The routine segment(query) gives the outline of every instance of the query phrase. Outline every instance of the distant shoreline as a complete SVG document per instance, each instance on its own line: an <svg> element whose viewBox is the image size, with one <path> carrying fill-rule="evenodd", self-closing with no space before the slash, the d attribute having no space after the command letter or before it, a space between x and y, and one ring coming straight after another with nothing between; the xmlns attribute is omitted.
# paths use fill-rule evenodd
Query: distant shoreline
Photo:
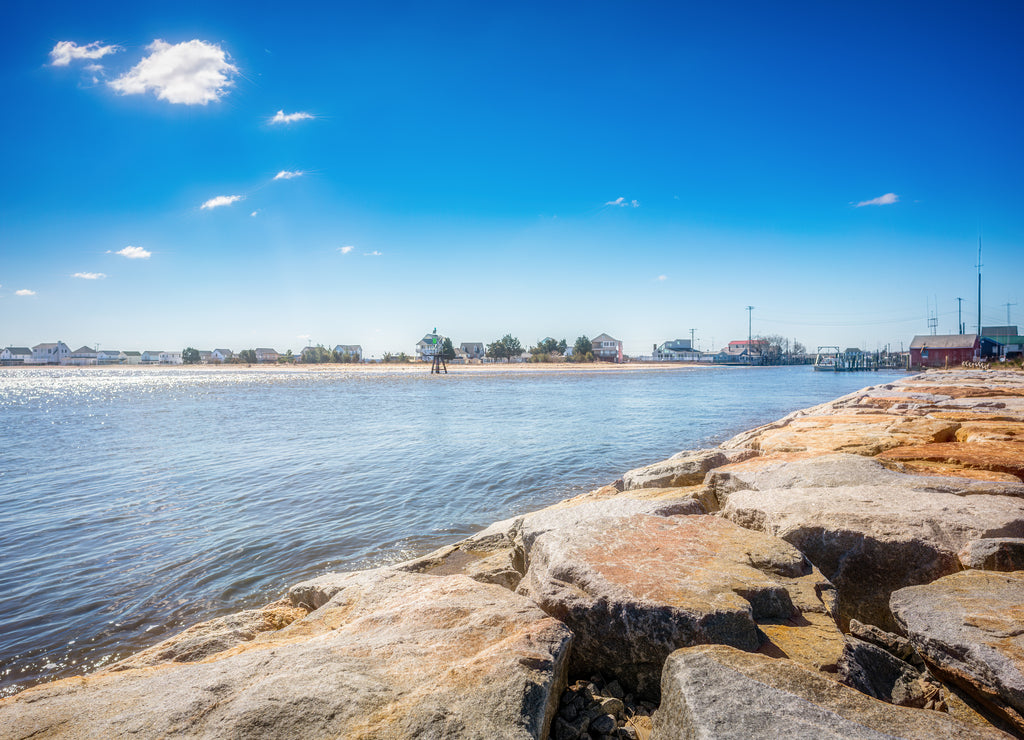
<svg viewBox="0 0 1024 740"><path fill-rule="evenodd" d="M200 370L228 371L232 370L269 371L376 373L404 372L430 374L431 362L411 363L374 363L278 364L274 363L174 365L165 364L145 365L8 365L0 369L69 370L99 371L113 369L152 369L189 371ZM522 363L448 364L448 374L563 372L572 373L647 371L690 371L716 369L737 369L732 366L690 363L667 363L646 362L614 363L601 362L587 363Z"/></svg>

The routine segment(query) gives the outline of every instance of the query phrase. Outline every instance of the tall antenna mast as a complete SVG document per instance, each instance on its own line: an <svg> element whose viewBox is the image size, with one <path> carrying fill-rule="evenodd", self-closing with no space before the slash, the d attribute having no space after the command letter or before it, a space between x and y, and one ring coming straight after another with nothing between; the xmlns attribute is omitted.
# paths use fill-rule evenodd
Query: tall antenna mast
<svg viewBox="0 0 1024 740"><path fill-rule="evenodd" d="M964 299L960 297L955 298L958 302L958 333L962 335L964 334L964 325L962 321L962 303Z"/></svg>
<svg viewBox="0 0 1024 740"><path fill-rule="evenodd" d="M982 328L982 316L981 312L982 296L982 248L981 237L979 233L978 254L978 262L977 266L978 272L978 302L977 325L977 333L980 337Z"/></svg>
<svg viewBox="0 0 1024 740"><path fill-rule="evenodd" d="M1007 309L1007 325L1011 325L1011 314L1010 310L1011 306L1016 306L1018 303L1013 303L1007 302L1005 305Z"/></svg>

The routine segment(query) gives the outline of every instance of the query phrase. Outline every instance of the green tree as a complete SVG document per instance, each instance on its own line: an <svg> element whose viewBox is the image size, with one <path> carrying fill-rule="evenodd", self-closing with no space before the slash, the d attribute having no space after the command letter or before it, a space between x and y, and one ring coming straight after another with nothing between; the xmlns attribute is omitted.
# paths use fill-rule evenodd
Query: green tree
<svg viewBox="0 0 1024 740"><path fill-rule="evenodd" d="M292 350L288 349L284 355L279 357L279 362L284 363L294 363L295 359Z"/></svg>
<svg viewBox="0 0 1024 740"><path fill-rule="evenodd" d="M307 347L303 349L300 359L300 362L308 364L319 364L332 362L331 351L326 349L323 345L318 344L316 347Z"/></svg>
<svg viewBox="0 0 1024 740"><path fill-rule="evenodd" d="M573 349L573 357L579 362L587 361L588 356L592 359L593 346L591 341L585 334L576 339Z"/></svg>
<svg viewBox="0 0 1024 740"><path fill-rule="evenodd" d="M502 358L507 356L503 342L499 339L494 342L487 345L485 352L486 357L493 359L499 360Z"/></svg>
<svg viewBox="0 0 1024 740"><path fill-rule="evenodd" d="M391 352L385 351L382 357L382 361L385 363L390 363L394 361L395 356Z"/></svg>
<svg viewBox="0 0 1024 740"><path fill-rule="evenodd" d="M240 362L250 364L255 364L257 361L256 352L252 349L247 349L241 351L238 356Z"/></svg>
<svg viewBox="0 0 1024 740"><path fill-rule="evenodd" d="M446 360L453 360L456 356L452 341L449 337L444 337L442 341L441 352L442 358Z"/></svg>
<svg viewBox="0 0 1024 740"><path fill-rule="evenodd" d="M510 362L513 357L518 358L523 352L523 348L519 339L509 334L506 334L501 341L505 348L506 356Z"/></svg>
<svg viewBox="0 0 1024 740"><path fill-rule="evenodd" d="M201 359L199 351L192 347L187 347L182 352L182 360L183 364L190 365L199 364Z"/></svg>

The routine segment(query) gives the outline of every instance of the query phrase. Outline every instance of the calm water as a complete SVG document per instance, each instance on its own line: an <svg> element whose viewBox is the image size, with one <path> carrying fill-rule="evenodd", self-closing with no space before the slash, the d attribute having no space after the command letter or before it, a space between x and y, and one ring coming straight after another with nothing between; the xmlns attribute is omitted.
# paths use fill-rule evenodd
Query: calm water
<svg viewBox="0 0 1024 740"><path fill-rule="evenodd" d="M289 585L328 570L356 569L405 559L464 537L491 523L610 482L632 467L662 459L682 449L712 446L740 431L899 374L819 373L802 367L788 368L449 375L383 372L370 373L181 369L0 369L0 604L0 696L42 679L86 671L123 657L194 622L277 599Z"/></svg>

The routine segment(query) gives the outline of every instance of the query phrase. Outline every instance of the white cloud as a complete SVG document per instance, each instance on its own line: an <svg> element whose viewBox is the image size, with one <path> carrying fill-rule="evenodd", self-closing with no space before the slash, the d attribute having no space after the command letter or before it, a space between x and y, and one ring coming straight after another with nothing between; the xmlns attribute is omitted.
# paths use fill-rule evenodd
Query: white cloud
<svg viewBox="0 0 1024 740"><path fill-rule="evenodd" d="M259 210L255 210L250 213L251 217L255 217L259 214Z"/></svg>
<svg viewBox="0 0 1024 740"><path fill-rule="evenodd" d="M85 59L99 59L106 55L118 52L121 48L115 45L104 45L99 41L93 42L84 46L78 46L75 42L67 41L61 41L56 44L49 54L52 66L68 66L72 60Z"/></svg>
<svg viewBox="0 0 1024 740"><path fill-rule="evenodd" d="M378 251L373 251L368 253L364 253L364 256L382 256L382 252Z"/></svg>
<svg viewBox="0 0 1024 740"><path fill-rule="evenodd" d="M219 207L232 205L234 203L245 198L241 195L232 195L230 196L217 196L206 201L199 207L202 209L213 209Z"/></svg>
<svg viewBox="0 0 1024 740"><path fill-rule="evenodd" d="M274 180L291 179L299 177L305 174L303 171L289 171L283 170L275 175Z"/></svg>
<svg viewBox="0 0 1024 740"><path fill-rule="evenodd" d="M16 290L15 295L18 296L33 296L37 294L34 290L27 289Z"/></svg>
<svg viewBox="0 0 1024 740"><path fill-rule="evenodd" d="M104 273L86 272L73 273L73 277L86 280L94 280L103 279L107 277Z"/></svg>
<svg viewBox="0 0 1024 740"><path fill-rule="evenodd" d="M640 203L636 200L627 201L625 198L621 196L612 201L608 201L603 205L608 206L631 207L635 208L639 207Z"/></svg>
<svg viewBox="0 0 1024 740"><path fill-rule="evenodd" d="M128 246L114 253L130 259L148 259L151 255L151 253L143 248L134 246Z"/></svg>
<svg viewBox="0 0 1024 740"><path fill-rule="evenodd" d="M857 203L855 207L871 206L876 205L887 205L896 203L899 201L899 197L894 193L888 193L881 196L868 200Z"/></svg>
<svg viewBox="0 0 1024 740"><path fill-rule="evenodd" d="M662 282L666 281L668 279L666 275L659 275L656 279L657 281Z"/></svg>
<svg viewBox="0 0 1024 740"><path fill-rule="evenodd" d="M302 120L313 119L314 116L305 112L300 112L285 114L283 110L280 110L270 119L270 123L275 124L287 124Z"/></svg>
<svg viewBox="0 0 1024 740"><path fill-rule="evenodd" d="M354 246L349 245L337 248L337 249L342 255L348 254L354 250Z"/></svg>
<svg viewBox="0 0 1024 740"><path fill-rule="evenodd" d="M144 58L127 73L107 84L124 95L141 94L151 90L161 99L169 102L191 105L218 101L226 92L226 88L233 84L230 74L237 72L237 68L228 62L227 53L217 45L197 40L172 45L158 38L147 48L150 54Z"/></svg>

